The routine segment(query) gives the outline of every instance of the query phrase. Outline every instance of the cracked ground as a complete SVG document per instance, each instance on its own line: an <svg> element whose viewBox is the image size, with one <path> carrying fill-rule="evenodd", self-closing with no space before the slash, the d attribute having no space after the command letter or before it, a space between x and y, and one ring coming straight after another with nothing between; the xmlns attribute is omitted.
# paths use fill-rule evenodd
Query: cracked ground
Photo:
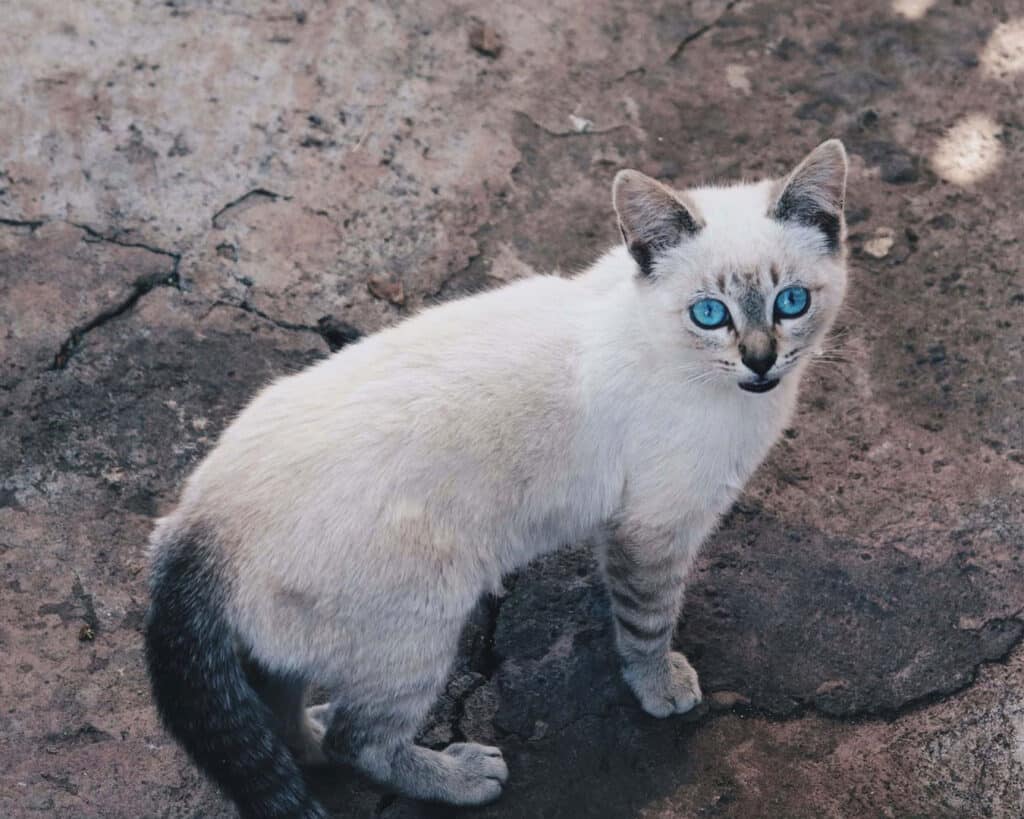
<svg viewBox="0 0 1024 819"><path fill-rule="evenodd" d="M849 212L852 286L832 351L807 376L798 417L706 549L695 573L677 639L699 670L711 706L687 718L658 721L642 715L616 674L607 607L588 551L576 546L510 577L503 597L484 600L465 633L463 654L421 740L436 747L465 737L502 745L513 775L503 800L468 817L1019 817L1024 811L1024 502L1024 281L1019 260L1024 132L1024 6L1017 0L870 0L864 3L696 2L352 3L312 0L260 4L214 0L58 3L29 0L4 8L0 80L0 556L0 816L229 817L233 813L158 726L143 670L140 628L146 604L144 544L155 517L172 505L182 480L259 386L428 305L535 272L577 271L618 239L608 193L615 170L632 166L675 184L782 173L823 138L842 137L851 153ZM393 798L346 771L315 774L314 789L337 816L440 817L456 812Z"/></svg>

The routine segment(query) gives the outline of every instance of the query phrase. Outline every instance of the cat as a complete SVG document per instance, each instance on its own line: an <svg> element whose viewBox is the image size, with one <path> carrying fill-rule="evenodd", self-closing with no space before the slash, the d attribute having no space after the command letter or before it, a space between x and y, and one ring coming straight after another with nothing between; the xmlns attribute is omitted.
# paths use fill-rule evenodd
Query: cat
<svg viewBox="0 0 1024 819"><path fill-rule="evenodd" d="M698 549L791 419L801 375L833 323L847 288L844 203L848 160L841 142L832 139L819 146L784 179L677 191L634 170L617 173L612 198L624 242L576 277L536 276L427 310L267 387L245 408L190 477L176 511L159 521L152 537L151 603L145 628L148 667L158 710L167 729L248 817L320 817L326 814L306 788L299 764L349 764L390 789L411 797L463 805L484 804L499 797L509 773L499 749L462 741L439 751L414 745L413 738L446 681L464 622L482 594L500 588L502 576L563 544L594 542L608 590L623 675L644 710L658 718L690 710L702 700L697 673L671 645L688 572ZM331 703L306 709L304 695L313 684L331 691Z"/></svg>

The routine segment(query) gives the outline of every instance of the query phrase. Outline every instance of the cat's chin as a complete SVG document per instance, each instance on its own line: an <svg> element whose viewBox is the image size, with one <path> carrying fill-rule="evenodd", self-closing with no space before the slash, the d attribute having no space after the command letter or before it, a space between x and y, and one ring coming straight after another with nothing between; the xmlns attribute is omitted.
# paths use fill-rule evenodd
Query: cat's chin
<svg viewBox="0 0 1024 819"><path fill-rule="evenodd" d="M758 393L765 393L770 391L776 387L781 381L777 378L773 379L760 379L749 382L740 382L739 387L747 392Z"/></svg>

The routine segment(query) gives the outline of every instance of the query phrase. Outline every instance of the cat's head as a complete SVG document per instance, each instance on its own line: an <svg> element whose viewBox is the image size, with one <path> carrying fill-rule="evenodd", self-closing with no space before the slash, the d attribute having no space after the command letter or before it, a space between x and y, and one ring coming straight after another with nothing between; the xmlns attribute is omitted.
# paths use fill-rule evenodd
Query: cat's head
<svg viewBox="0 0 1024 819"><path fill-rule="evenodd" d="M840 140L829 140L814 150L785 179L678 191L634 170L621 171L614 180L613 199L624 241L638 267L637 291L644 304L644 315L659 344L680 363L680 376L694 382L726 384L756 393L767 392L814 355L834 321L846 289L844 201L847 172L847 155Z"/></svg>

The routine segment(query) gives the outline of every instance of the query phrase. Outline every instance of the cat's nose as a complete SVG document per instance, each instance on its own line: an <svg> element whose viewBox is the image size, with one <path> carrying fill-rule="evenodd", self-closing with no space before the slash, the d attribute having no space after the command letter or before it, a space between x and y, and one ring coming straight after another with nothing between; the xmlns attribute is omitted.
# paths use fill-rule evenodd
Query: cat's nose
<svg viewBox="0 0 1024 819"><path fill-rule="evenodd" d="M772 367L777 359L777 355L775 351L774 345L767 349L749 350L746 346L741 344L739 348L743 364L760 377L763 377Z"/></svg>

